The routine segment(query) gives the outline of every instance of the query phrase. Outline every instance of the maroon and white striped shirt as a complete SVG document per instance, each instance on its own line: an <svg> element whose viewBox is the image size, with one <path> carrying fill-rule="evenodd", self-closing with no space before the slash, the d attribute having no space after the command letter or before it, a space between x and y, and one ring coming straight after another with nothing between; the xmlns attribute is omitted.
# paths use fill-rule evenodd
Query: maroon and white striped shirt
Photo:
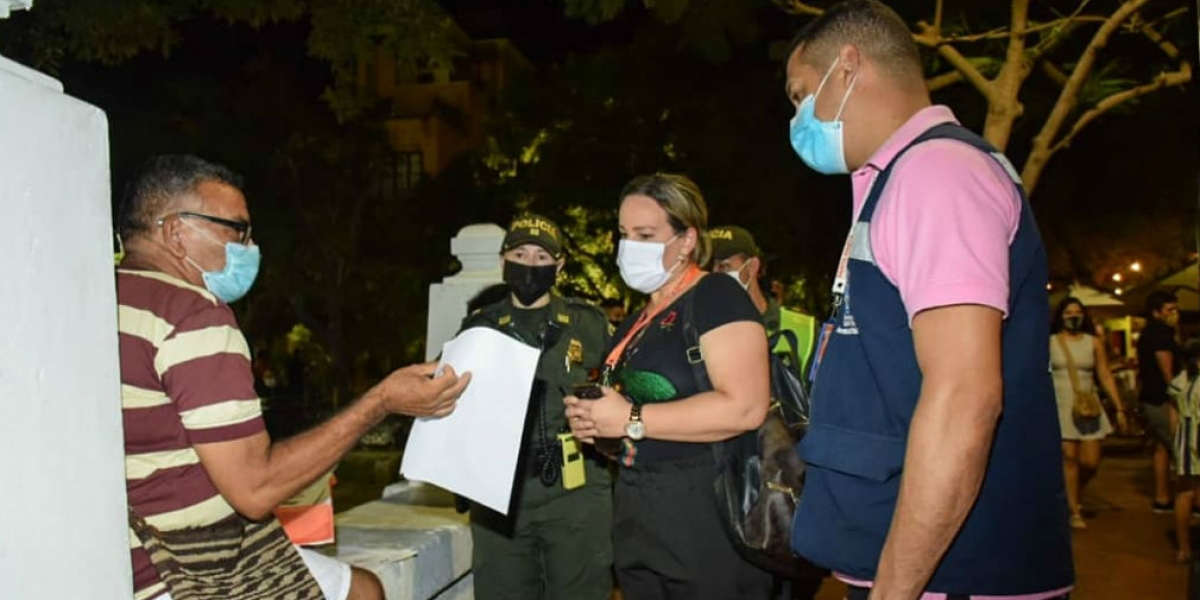
<svg viewBox="0 0 1200 600"><path fill-rule="evenodd" d="M161 273L118 269L117 276L119 337L128 501L133 511L153 526L168 530L210 525L235 512L212 483L194 449L195 445L242 439L264 432L260 402L254 389L248 346L229 307L205 290ZM137 600L154 597L166 591L139 540L129 531Z"/></svg>

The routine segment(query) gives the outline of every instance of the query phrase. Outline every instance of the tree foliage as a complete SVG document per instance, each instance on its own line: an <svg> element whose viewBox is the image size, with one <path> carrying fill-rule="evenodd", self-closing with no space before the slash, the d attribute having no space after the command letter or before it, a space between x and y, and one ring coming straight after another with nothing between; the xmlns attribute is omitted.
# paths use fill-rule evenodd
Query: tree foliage
<svg viewBox="0 0 1200 600"><path fill-rule="evenodd" d="M434 0L341 0L333 2L310 0L39 0L35 10L15 15L7 22L0 22L0 50L45 71L57 72L66 61L90 61L108 65L116 65L148 52L168 56L181 41L180 26L197 16L210 16L232 23L258 27L272 23L303 21L311 27L306 46L310 55L328 63L334 78L323 96L338 118L347 119L360 115L375 99L363 96L357 85L359 60L381 48L403 62L425 65L447 64L458 51L451 33L452 21Z"/></svg>
<svg viewBox="0 0 1200 600"><path fill-rule="evenodd" d="M1004 151L1008 146L1019 121L1033 132L1021 171L1028 190L1034 191L1050 158L1069 147L1081 131L1111 112L1128 109L1146 95L1192 82L1193 53L1180 51L1179 23L1189 10L1187 0L1126 0L1103 3L1090 0L1049 0L1035 4L1028 0L961 3L947 10L943 0L928 0L920 16L910 15L914 40L929 56L929 87L934 91L965 82L987 103L986 116L981 128L984 137ZM691 14L707 14L723 2L673 0L669 12L659 11L656 0L641 0L666 20L687 20ZM620 11L616 0L566 0L569 11L596 20L611 18ZM804 19L823 13L821 6L805 0L771 0L781 11ZM1035 106L1027 105L1032 86L1053 85L1049 98ZM1136 61L1120 60L1121 52L1138 56Z"/></svg>
<svg viewBox="0 0 1200 600"><path fill-rule="evenodd" d="M565 282L569 291L594 298L624 295L615 264L616 211L621 187L635 175L661 171L683 172L697 181L705 194L712 225L739 224L752 228L760 244L773 253L772 275L788 281L805 281L810 292L801 299L815 308L820 304L821 256L834 256L836 243L820 224L847 218L842 204L832 201L837 182L801 170L785 139L791 109L780 92L777 66L763 59L767 47L761 43L740 47L721 65L697 59L691 49L679 45L672 25L648 23L628 43L568 59L514 83L492 114L488 146L475 161L469 180L479 183L473 194L508 208L502 223L515 211L529 209L554 218L563 226L572 250Z"/></svg>

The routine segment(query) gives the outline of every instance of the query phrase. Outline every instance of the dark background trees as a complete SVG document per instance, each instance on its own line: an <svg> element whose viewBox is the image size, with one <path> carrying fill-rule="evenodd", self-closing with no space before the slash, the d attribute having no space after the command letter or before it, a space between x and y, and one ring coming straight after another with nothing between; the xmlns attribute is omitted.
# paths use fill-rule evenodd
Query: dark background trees
<svg viewBox="0 0 1200 600"><path fill-rule="evenodd" d="M377 0L332 4L301 0L38 0L33 11L0 23L0 53L55 73L70 93L105 109L110 119L115 195L135 164L155 152L193 152L228 164L246 175L257 239L264 249L264 270L255 291L236 307L253 345L266 350L281 373L293 355L307 365L311 397L341 401L387 369L421 357L428 284L451 272L447 241L463 224L506 221L518 210L535 210L562 221L576 252L567 286L591 297L622 295L611 255L617 192L632 175L657 170L684 171L702 184L715 224L737 223L751 228L771 257L769 273L790 283L792 303L823 312L829 275L850 216L846 180L816 176L802 166L787 144L787 124L794 111L782 94L781 52L809 4L732 0L655 2L650 10L639 0L445 0ZM1189 83L1137 97L1089 124L1041 170L1034 202L1059 283L1077 279L1105 285L1114 270L1138 259L1148 277L1189 260L1194 254L1200 121L1197 87ZM474 37L509 36L535 65L490 108L486 143L400 201L382 201L373 188L377 173L391 158L382 124L390 110L355 84L355 60L378 46L414 65L446 64L459 50L444 32L451 17ZM1001 76L1009 41L996 28L1012 27L1012 0L982 0L943 10L939 35L953 42L928 48L930 75L939 79L935 100L950 104L968 126L983 131L997 104L945 54L951 44L987 79ZM1108 97L1153 80L1154 73L1196 63L1195 15L1178 15L1184 0L1146 1L1145 21L1180 53L1173 59L1138 26L1118 31L1067 115L1077 120ZM1006 147L1020 165L1035 151L1035 140L1062 96L1062 82L1042 69L1021 81ZM1027 30L1073 14L1076 2L1035 2L1025 29L1033 45L1048 38L1051 29ZM1055 64L1063 72L1084 51L1097 24L1083 23L1062 32ZM918 32L934 23L936 0L893 2ZM1095 0L1086 14L1111 15L1123 2Z"/></svg>

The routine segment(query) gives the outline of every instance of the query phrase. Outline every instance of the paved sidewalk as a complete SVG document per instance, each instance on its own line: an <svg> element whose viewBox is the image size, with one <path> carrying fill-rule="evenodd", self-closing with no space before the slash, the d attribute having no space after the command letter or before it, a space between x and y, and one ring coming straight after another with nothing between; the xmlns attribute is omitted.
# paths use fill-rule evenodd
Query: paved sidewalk
<svg viewBox="0 0 1200 600"><path fill-rule="evenodd" d="M1105 445L1105 454L1098 475L1084 494L1084 512L1094 511L1087 530L1076 532L1074 539L1077 575L1077 585L1073 600L1109 600L1144 599L1183 600L1187 586L1187 567L1174 562L1175 549L1172 516L1153 513L1150 508L1153 484L1150 453L1141 449L1139 440L1122 438L1109 440Z"/></svg>
<svg viewBox="0 0 1200 600"><path fill-rule="evenodd" d="M1174 562L1173 516L1153 513L1150 508L1152 488L1151 455L1140 448L1140 440L1123 438L1107 440L1099 474L1084 493L1084 514L1091 513L1088 529L1074 533L1074 546L1077 584L1071 600L1184 600L1187 584L1187 568ZM842 600L845 587L836 582L826 582L817 600ZM1200 540L1200 532L1193 530L1193 542Z"/></svg>

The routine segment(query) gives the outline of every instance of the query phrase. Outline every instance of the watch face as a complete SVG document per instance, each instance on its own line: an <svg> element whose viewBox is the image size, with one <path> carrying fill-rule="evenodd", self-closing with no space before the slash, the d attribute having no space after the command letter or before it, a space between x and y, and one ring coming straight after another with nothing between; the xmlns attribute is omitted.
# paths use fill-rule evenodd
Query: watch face
<svg viewBox="0 0 1200 600"><path fill-rule="evenodd" d="M626 423L625 432L628 437L633 440L636 441L643 439L645 432L644 422L638 421Z"/></svg>

